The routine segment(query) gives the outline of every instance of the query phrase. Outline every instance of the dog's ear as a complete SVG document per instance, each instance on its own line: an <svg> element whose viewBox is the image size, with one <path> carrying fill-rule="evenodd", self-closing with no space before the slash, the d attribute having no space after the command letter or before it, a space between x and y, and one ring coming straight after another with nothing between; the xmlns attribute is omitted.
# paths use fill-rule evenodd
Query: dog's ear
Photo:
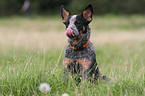
<svg viewBox="0 0 145 96"><path fill-rule="evenodd" d="M63 23L67 21L67 20L71 14L68 10L65 9L63 5L61 5L61 14L63 21Z"/></svg>
<svg viewBox="0 0 145 96"><path fill-rule="evenodd" d="M81 13L82 17L87 21L88 25L92 20L93 9L91 4L89 4Z"/></svg>

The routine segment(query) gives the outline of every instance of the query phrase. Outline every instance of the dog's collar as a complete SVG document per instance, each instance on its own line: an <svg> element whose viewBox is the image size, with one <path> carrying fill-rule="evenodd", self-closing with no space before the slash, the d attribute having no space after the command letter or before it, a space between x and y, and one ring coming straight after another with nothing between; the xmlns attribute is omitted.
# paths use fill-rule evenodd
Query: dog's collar
<svg viewBox="0 0 145 96"><path fill-rule="evenodd" d="M75 47L70 44L69 45L72 49L77 50L81 50L89 45L90 41L88 39L87 44L86 42L83 46L79 47Z"/></svg>

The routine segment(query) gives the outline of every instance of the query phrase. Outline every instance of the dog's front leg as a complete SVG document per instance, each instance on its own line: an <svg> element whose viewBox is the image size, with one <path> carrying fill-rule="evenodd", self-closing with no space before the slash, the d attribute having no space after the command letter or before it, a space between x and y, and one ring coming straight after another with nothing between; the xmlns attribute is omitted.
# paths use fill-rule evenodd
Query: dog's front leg
<svg viewBox="0 0 145 96"><path fill-rule="evenodd" d="M64 77L65 84L67 84L69 79L69 72L67 68L64 68L63 79Z"/></svg>
<svg viewBox="0 0 145 96"><path fill-rule="evenodd" d="M64 72L63 75L65 82L66 83L68 83L69 76L69 72L70 72L68 68L69 65L73 62L72 59L68 58L64 58L63 61Z"/></svg>
<svg viewBox="0 0 145 96"><path fill-rule="evenodd" d="M92 76L90 71L92 70L88 69L83 73L83 81L86 81L92 78L90 77Z"/></svg>
<svg viewBox="0 0 145 96"><path fill-rule="evenodd" d="M87 58L80 58L82 59L78 59L79 64L82 66L83 70L81 70L81 73L84 73L82 74L83 78L83 81L85 81L89 78L91 77L91 73L90 70L91 72L90 67L92 65L91 61L86 59Z"/></svg>

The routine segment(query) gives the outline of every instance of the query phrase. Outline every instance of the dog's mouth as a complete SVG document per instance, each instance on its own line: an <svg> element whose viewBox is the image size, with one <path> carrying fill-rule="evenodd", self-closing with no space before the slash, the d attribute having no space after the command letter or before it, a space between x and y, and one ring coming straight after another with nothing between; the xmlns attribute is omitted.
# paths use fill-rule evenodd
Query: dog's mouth
<svg viewBox="0 0 145 96"><path fill-rule="evenodd" d="M79 37L80 33L74 29L70 28L67 28L65 32L68 38L69 37L71 39L77 39Z"/></svg>
<svg viewBox="0 0 145 96"><path fill-rule="evenodd" d="M76 35L74 35L74 30L70 29L72 28L67 28L66 32L65 30L66 35L70 38L72 38Z"/></svg>
<svg viewBox="0 0 145 96"><path fill-rule="evenodd" d="M70 28L67 28L67 30L65 32L67 36L71 41L73 44L77 44L82 40L83 36L83 34L78 33L77 35L77 32L74 32L76 31Z"/></svg>

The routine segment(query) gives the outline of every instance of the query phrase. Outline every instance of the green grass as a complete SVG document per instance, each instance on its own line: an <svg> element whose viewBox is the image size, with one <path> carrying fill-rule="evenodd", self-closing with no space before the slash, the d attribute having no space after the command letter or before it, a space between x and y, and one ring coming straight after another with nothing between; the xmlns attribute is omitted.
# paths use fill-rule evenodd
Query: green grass
<svg viewBox="0 0 145 96"><path fill-rule="evenodd" d="M50 50L44 49L39 50L35 49L30 49L32 48L26 49L21 47L15 47L10 45L4 46L6 45L0 43L0 95L7 96L13 95L16 96L47 96L39 90L39 85L42 83L48 83L52 88L49 95L54 96L60 96L64 93L68 93L71 96L145 96L145 40L140 41L129 41L117 43L105 43L101 45L94 44L95 46L97 56L97 60L100 70L100 72L110 78L111 80L110 82L105 84L99 81L97 85L89 82L81 82L77 87L75 82L71 76L69 76L69 81L66 86L63 76L63 65L62 65L64 50L62 47ZM0 30L8 27L8 28L12 29L14 28L19 30L20 29L25 30L26 26L28 33L34 29L30 28L34 21L36 25L43 22L46 24L45 18L40 17L35 19L30 19L30 20L20 17L9 18L0 20L6 25L0 24ZM127 26L130 26L130 23L125 21L126 19L122 17L104 16L106 17L96 17L92 24L93 30L101 30L102 31L107 30L112 31L115 27L118 31L122 30L119 26L113 25L116 20L121 22L123 19L127 24ZM111 21L112 18L112 22L111 23L113 27L108 29L109 28L103 29L103 24L107 26L105 22ZM47 31L47 27L43 29L43 24L38 26L35 30L40 29ZM17 25L10 26L13 21L21 27L16 27ZM133 30L135 29L131 27L127 29L123 26L123 30ZM142 18L142 16L133 16L129 18ZM20 21L26 22L24 27ZM96 26L100 25L100 29L96 29L95 25ZM138 23L144 22L139 19ZM59 29L55 29L56 33ZM51 18L50 21L55 20ZM7 21L12 20L11 23ZM97 25L94 24L98 21ZM57 27L62 25L58 24ZM120 23L125 26L124 23ZM27 24L31 24L28 27ZM64 30L60 28L61 31ZM102 23L98 23L101 22L102 20ZM38 31L41 32L41 30ZM110 33L105 33L108 34Z"/></svg>
<svg viewBox="0 0 145 96"><path fill-rule="evenodd" d="M63 75L63 68L62 63L63 55L62 51L56 50L58 51L32 51L28 51L20 49L17 50L12 48L9 51L5 56L1 54L1 60L0 65L1 63L0 72L1 76L0 80L1 84L0 88L1 92L0 94L7 95L31 95L29 96L36 95L45 95L39 91L39 85L44 82L49 84L52 88L50 94L53 96L60 95L64 93L67 93L71 95L71 96L76 95L86 96L91 95L99 95L108 96L106 95L117 96L123 95L132 96L144 96L145 94L145 77L144 79L145 73L144 64L145 58L144 60L145 46L141 43L139 47L143 47L140 51L132 45L129 46L119 47L124 45L106 45L98 47L96 47L96 51L98 59L98 62L100 69L101 72L110 78L111 78L111 82L109 83L104 84L100 81L97 85L87 82L82 82L77 86L75 85L75 81L73 81L70 75L70 80L67 86L64 84ZM132 48L131 51L127 49Z"/></svg>

